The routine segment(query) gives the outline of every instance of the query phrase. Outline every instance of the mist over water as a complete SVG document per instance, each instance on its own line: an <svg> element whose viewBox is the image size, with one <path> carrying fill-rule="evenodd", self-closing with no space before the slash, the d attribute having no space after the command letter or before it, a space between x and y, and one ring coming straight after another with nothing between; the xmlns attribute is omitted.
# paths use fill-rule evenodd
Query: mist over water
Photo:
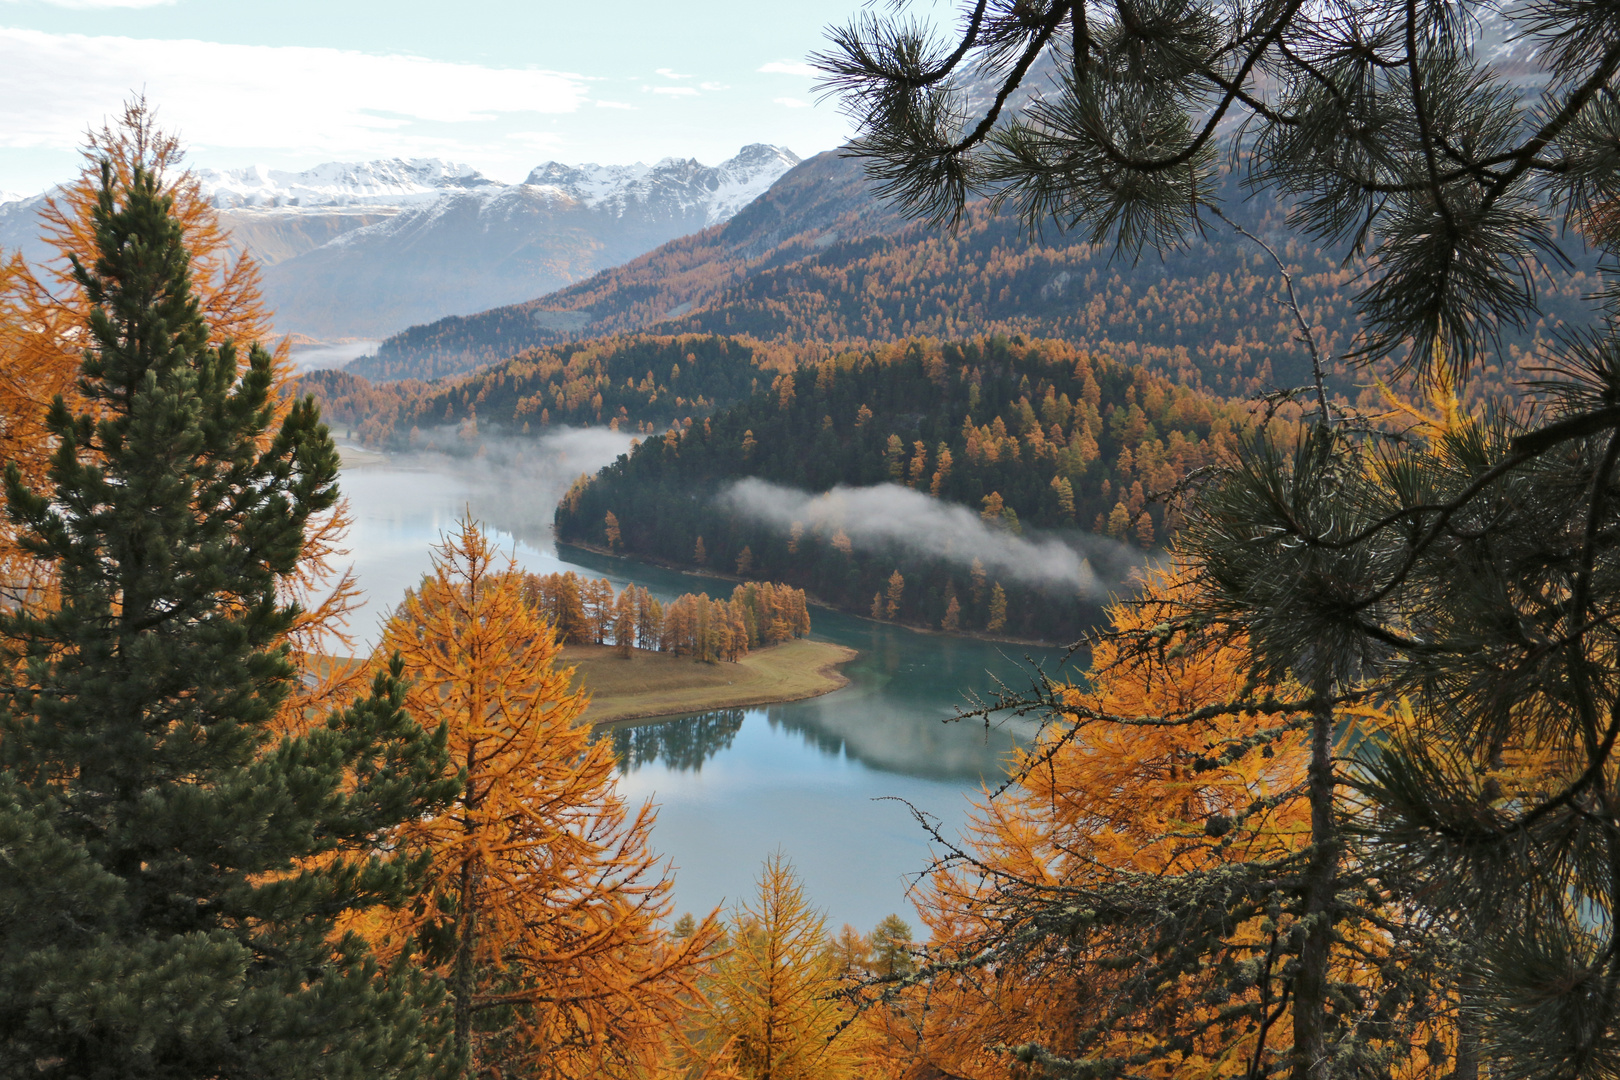
<svg viewBox="0 0 1620 1080"><path fill-rule="evenodd" d="M291 353L291 359L296 370L302 372L344 367L355 359L375 351L380 341L366 339L335 344L324 344L294 348Z"/></svg>
<svg viewBox="0 0 1620 1080"><path fill-rule="evenodd" d="M344 468L339 484L355 518L346 547L366 602L350 626L362 649L378 641L382 620L431 567L431 550L466 512L485 524L522 567L536 573L559 572L565 568L551 539L552 514L558 501L578 475L595 472L628 450L632 436L604 429L565 429L536 441L484 440L451 454L427 451L390 457L386 462Z"/></svg>
<svg viewBox="0 0 1620 1080"><path fill-rule="evenodd" d="M720 495L721 503L736 512L788 533L796 523L825 536L841 529L856 548L899 547L915 555L939 558L967 566L979 559L990 575L1034 585L1070 589L1091 600L1103 597L1144 561L1140 551L1106 538L1077 532L1026 538L985 521L968 507L942 501L905 486L885 484L859 488L840 486L818 495L752 478L735 483Z"/></svg>

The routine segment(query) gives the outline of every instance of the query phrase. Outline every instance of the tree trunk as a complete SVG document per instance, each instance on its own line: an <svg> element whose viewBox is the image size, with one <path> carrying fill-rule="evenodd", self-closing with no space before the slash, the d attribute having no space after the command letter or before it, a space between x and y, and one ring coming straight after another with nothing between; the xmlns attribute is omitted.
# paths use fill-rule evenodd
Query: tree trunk
<svg viewBox="0 0 1620 1080"><path fill-rule="evenodd" d="M469 1075L474 1067L470 1051L471 1023L475 990L475 959L477 936L478 875L473 860L469 859L462 865L459 886L459 901L456 956L451 988L453 998L454 1048L466 1063Z"/></svg>
<svg viewBox="0 0 1620 1080"><path fill-rule="evenodd" d="M1332 755L1334 719L1332 709L1323 704L1313 715L1311 731L1311 758L1308 774L1308 792L1311 811L1311 851L1304 884L1305 935L1294 985L1293 1026L1294 1038L1292 1080L1329 1080L1332 1074L1328 1048L1329 969L1333 928L1333 907L1338 874L1339 846L1334 823L1335 778ZM1318 698L1326 698L1326 687L1317 687Z"/></svg>

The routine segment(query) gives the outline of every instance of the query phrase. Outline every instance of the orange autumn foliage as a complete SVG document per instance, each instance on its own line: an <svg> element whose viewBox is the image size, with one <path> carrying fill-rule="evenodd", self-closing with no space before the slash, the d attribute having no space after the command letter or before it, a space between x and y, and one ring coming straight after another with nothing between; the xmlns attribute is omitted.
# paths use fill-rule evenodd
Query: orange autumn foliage
<svg viewBox="0 0 1620 1080"><path fill-rule="evenodd" d="M574 1078L627 1075L658 1065L671 1027L693 1007L696 976L719 932L712 916L678 942L662 932L673 882L647 844L655 813L649 805L632 812L616 791L611 743L591 740L584 693L570 688L574 669L555 666L559 648L554 629L525 596L523 575L497 554L478 525L465 520L436 551L433 570L386 626L375 665L398 652L415 678L406 705L425 724L448 724L452 766L463 771L464 791L446 812L405 825L391 840L400 851L432 856L426 899L415 910L394 912L360 928L386 958L412 952L447 980L455 1007L457 1047L471 1054L472 1074Z"/></svg>
<svg viewBox="0 0 1620 1080"><path fill-rule="evenodd" d="M1015 781L1004 794L979 801L962 859L942 864L927 879L920 908L933 936L933 975L866 1012L853 1032L877 1075L916 1078L946 1075L970 1080L1052 1074L1039 1055L1132 1062L1134 1074L1164 1078L1262 1076L1288 1066L1292 1043L1287 977L1293 915L1256 905L1205 943L1205 961L1171 973L1150 987L1127 984L1166 947L1152 927L1153 883L1196 878L1219 884L1223 867L1285 864L1305 853L1310 841L1310 812L1303 785L1309 758L1304 736L1286 712L1217 711L1210 706L1257 700L1241 641L1203 648L1172 638L1151 658L1127 651L1116 638L1100 641L1093 653L1088 687L1062 687L1057 700L1070 707L1010 767ZM1194 585L1187 566L1148 573L1143 598L1110 609L1113 631L1150 634ZM1373 986L1390 941L1369 922L1345 919L1333 977L1345 983ZM1429 1039L1454 1046L1451 1028L1438 1019L1417 1025L1408 1058L1394 1060L1391 1075L1423 1076ZM1036 929L1033 896L1063 894L1075 905L1072 936ZM1019 938L1031 942L1015 962L983 963L987 942ZM1302 689L1271 687L1273 702L1305 701ZM1217 972L1245 969L1253 975L1221 988Z"/></svg>
<svg viewBox="0 0 1620 1080"><path fill-rule="evenodd" d="M128 102L117 122L88 133L80 175L48 200L40 214L42 238L55 254L44 266L31 266L14 252L0 273L0 404L8 423L0 426L0 446L33 485L43 473L48 446L42 435L43 410L57 393L69 397L69 407L80 408L74 385L82 355L82 333L91 305L72 279L72 259L94 260L96 251L92 219L104 161L121 184L127 184L137 164L161 178L162 192L173 200L172 214L181 226L191 259L192 287L208 326L210 347L232 340L242 345L269 340L272 332L271 317L262 300L258 267L248 255L231 251L228 237L191 173L180 168L184 153L177 138L156 128L152 111L141 98ZM289 366L284 349L277 359L284 378Z"/></svg>
<svg viewBox="0 0 1620 1080"><path fill-rule="evenodd" d="M701 1035L695 1044L727 1062L737 1076L751 1080L837 1080L856 1075L849 1041L834 1038L847 1015L834 996L842 973L828 944L824 917L810 906L802 885L787 858L779 852L766 858L752 902L740 902L733 916L730 949L718 962L705 986L708 1005L700 1020Z"/></svg>

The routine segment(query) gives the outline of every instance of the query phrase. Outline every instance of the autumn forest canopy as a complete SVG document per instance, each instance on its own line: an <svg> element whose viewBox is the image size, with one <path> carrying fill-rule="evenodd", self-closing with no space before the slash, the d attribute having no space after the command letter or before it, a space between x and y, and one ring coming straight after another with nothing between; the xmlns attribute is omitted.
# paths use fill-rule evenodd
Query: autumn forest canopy
<svg viewBox="0 0 1620 1080"><path fill-rule="evenodd" d="M798 169L734 219L532 304L411 329L355 370L293 374L249 257L237 253L143 101L88 139L83 174L49 203L42 224L58 263L0 262L0 425L6 505L0 548L0 1076L20 1078L370 1076L673 1080L1124 1080L1130 1078L1569 1080L1620 1076L1620 348L1606 266L1620 243L1620 19L1589 2L1230 4L1182 0L977 0L936 28L881 5L855 12L812 60L859 132L839 162ZM673 737L592 730L591 702L562 649L585 644L690 665L726 665L810 634L815 604L935 633L1074 643L1078 662L964 704L961 720L1036 725L974 799L965 832L917 814L931 862L910 868L915 918L833 930L783 851L731 907L678 914L654 806L624 794L620 762L680 753ZM359 586L335 561L349 522L333 429L386 452L478 458L500 439L535 446L579 426L633 434L630 451L569 487L552 516L559 542L728 579L731 593L659 599L641 585L521 569L470 512L438 539L429 574L397 599L371 650L348 635ZM536 309L588 313L592 336L558 335ZM815 229L785 227L794 206L816 207Z"/></svg>

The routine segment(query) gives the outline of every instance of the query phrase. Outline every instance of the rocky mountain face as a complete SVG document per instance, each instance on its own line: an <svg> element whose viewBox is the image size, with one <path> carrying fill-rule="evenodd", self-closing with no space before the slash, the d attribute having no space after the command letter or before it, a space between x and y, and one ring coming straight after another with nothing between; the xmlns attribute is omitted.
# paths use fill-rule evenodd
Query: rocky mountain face
<svg viewBox="0 0 1620 1080"><path fill-rule="evenodd" d="M336 177L310 192L285 184L283 197L300 199L299 204L221 208L232 228L266 264L265 287L280 329L319 338L383 336L410 325L530 299L635 257L670 240L728 218L799 160L782 148L754 144L716 168L688 159L621 167L541 165L520 184L500 185L471 171L449 167L396 172L387 176Z"/></svg>
<svg viewBox="0 0 1620 1080"><path fill-rule="evenodd" d="M891 205L874 199L858 162L829 151L796 165L730 219L679 239L546 296L468 316L455 316L408 329L385 340L373 357L361 358L348 369L369 378L433 377L467 371L537 345L634 331L680 319L710 307L747 281L774 271L786 273L805 260L837 262L879 238L895 236L908 221Z"/></svg>
<svg viewBox="0 0 1620 1080"><path fill-rule="evenodd" d="M264 167L198 173L202 188L239 244L259 261L278 330L319 339L381 337L405 327L531 299L638 256L668 241L728 219L799 162L787 149L755 143L718 167L680 158L627 166L542 164L520 184L502 184L465 165L433 159L330 163L297 173ZM0 202L0 247L38 261L49 256L37 238L40 197Z"/></svg>

